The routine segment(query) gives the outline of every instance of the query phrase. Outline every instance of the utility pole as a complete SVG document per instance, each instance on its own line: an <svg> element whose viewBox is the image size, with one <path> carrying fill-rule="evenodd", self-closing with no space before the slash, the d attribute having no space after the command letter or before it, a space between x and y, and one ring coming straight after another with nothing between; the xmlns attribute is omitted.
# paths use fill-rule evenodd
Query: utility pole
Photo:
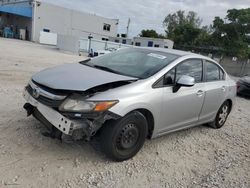
<svg viewBox="0 0 250 188"><path fill-rule="evenodd" d="M126 34L126 38L128 38L129 29L131 20L130 19L129 17L128 21Z"/></svg>
<svg viewBox="0 0 250 188"><path fill-rule="evenodd" d="M32 13L33 11L32 15L33 13L32 18L32 34L31 35L32 39L31 39L34 43L36 39L36 17L37 5L37 1L35 0L31 2L33 3L32 4L33 8L31 9L33 9Z"/></svg>
<svg viewBox="0 0 250 188"><path fill-rule="evenodd" d="M92 57L93 53L92 55L91 46L91 40L93 37L91 34L91 32L88 37L88 49L89 57Z"/></svg>

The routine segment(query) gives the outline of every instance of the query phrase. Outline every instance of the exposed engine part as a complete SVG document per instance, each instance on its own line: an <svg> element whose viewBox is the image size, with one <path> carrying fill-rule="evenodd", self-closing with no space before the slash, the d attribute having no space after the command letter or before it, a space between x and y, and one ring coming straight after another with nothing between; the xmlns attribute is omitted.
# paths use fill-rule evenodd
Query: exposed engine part
<svg viewBox="0 0 250 188"><path fill-rule="evenodd" d="M48 131L42 132L42 134L43 136L48 137L55 139L61 139L62 135L62 132L57 129L54 127L53 126L51 130L46 130Z"/></svg>
<svg viewBox="0 0 250 188"><path fill-rule="evenodd" d="M74 142L73 137L65 134L62 134L61 137L62 142L70 144Z"/></svg>
<svg viewBox="0 0 250 188"><path fill-rule="evenodd" d="M92 121L87 119L78 120L77 126L77 130L75 126L74 129L75 129L73 132L72 136L74 140L79 140L84 139L87 141L89 141L91 137L95 135L96 133L103 125L107 120L113 119L115 120L120 118L120 116L116 114L109 112L105 113L100 115L100 116L93 120Z"/></svg>
<svg viewBox="0 0 250 188"><path fill-rule="evenodd" d="M26 111L27 112L27 116L28 116L32 115L34 111L34 107L30 104L29 103L25 103L23 107Z"/></svg>
<svg viewBox="0 0 250 188"><path fill-rule="evenodd" d="M111 120L112 119L116 120L120 118L120 116L116 114L109 112L108 112L104 114L98 118L91 122L90 123L90 128L89 126L90 132L90 137L95 135L96 133L103 125L107 120Z"/></svg>
<svg viewBox="0 0 250 188"><path fill-rule="evenodd" d="M45 125L48 131L42 133L43 135L48 137L61 139L66 141L67 142L70 140L75 140L75 141L84 139L87 141L89 141L91 137L95 135L96 133L103 125L107 120L113 119L115 120L120 118L120 116L111 112L100 113L99 115L94 118L93 117L95 116L90 116L94 119L88 119L88 117L84 116L80 118L74 119L72 119L72 133L73 134L69 135L64 134L49 122L38 110L38 109L30 104L27 103L23 106L26 110L28 115L32 115L41 122Z"/></svg>
<svg viewBox="0 0 250 188"><path fill-rule="evenodd" d="M77 129L73 131L72 136L73 140L77 141L80 140L81 140L86 137L85 133L84 133L83 129Z"/></svg>

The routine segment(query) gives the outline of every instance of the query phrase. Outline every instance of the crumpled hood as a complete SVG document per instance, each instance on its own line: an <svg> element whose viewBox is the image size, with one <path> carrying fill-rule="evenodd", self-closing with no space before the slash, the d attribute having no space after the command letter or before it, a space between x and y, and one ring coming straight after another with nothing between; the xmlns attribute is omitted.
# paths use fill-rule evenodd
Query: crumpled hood
<svg viewBox="0 0 250 188"><path fill-rule="evenodd" d="M72 64L66 64L62 65L52 68L46 69L32 76L32 80L42 85L53 89L64 90L85 91L96 86L119 81L128 81L137 80L137 78L130 77L117 74L98 69L94 68L78 63L74 63Z"/></svg>

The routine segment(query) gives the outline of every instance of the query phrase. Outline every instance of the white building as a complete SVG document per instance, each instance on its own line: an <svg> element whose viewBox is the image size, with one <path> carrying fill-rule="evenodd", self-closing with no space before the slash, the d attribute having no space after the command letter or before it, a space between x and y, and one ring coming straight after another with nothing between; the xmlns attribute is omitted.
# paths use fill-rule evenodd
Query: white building
<svg viewBox="0 0 250 188"><path fill-rule="evenodd" d="M174 42L168 39L153 38L141 37L134 37L133 39L133 43L135 46L148 47L153 47L164 48L168 48L172 49L174 44Z"/></svg>
<svg viewBox="0 0 250 188"><path fill-rule="evenodd" d="M109 37L109 40L113 42L125 44L137 46L144 47L153 47L164 48L168 48L172 49L174 44L174 42L168 39L153 38L143 37L134 37L133 39L118 37Z"/></svg>
<svg viewBox="0 0 250 188"><path fill-rule="evenodd" d="M109 37L109 41L123 44L133 45L133 39L120 37Z"/></svg>
<svg viewBox="0 0 250 188"><path fill-rule="evenodd" d="M0 29L6 26L12 27L12 29L14 32L14 37L18 37L20 34L20 29L25 29L27 37L25 38L37 42L39 42L40 33L41 31L59 34L61 35L77 37L87 37L91 34L95 39L102 40L108 40L109 37L116 37L119 19L110 19L95 15L74 10L40 1L34 0L0 0Z"/></svg>

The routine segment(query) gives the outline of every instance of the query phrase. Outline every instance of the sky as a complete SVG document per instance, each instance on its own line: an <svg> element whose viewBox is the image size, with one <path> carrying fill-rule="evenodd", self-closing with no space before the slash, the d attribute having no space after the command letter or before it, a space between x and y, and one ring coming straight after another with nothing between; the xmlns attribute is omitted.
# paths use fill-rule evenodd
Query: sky
<svg viewBox="0 0 250 188"><path fill-rule="evenodd" d="M129 18L131 19L129 33L129 37L137 36L142 29L153 29L160 33L164 33L164 28L162 23L164 19L168 14L173 13L179 10L192 11L196 12L201 19L203 20L202 25L210 25L212 22L215 16L219 16L225 18L227 10L234 8L238 9L243 8L250 8L250 0L69 0L42 0L44 1L59 5L65 7L91 13L105 17L110 18L119 19L119 24L118 33L125 33L127 24Z"/></svg>

